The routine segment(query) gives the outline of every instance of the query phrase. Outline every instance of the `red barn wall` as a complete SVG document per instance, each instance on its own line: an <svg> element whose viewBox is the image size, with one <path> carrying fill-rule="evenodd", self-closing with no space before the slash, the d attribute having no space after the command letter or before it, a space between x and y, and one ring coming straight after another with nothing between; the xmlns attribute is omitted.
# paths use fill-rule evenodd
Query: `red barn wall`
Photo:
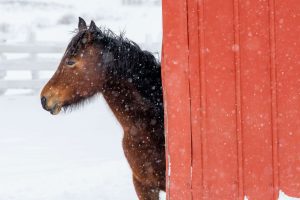
<svg viewBox="0 0 300 200"><path fill-rule="evenodd" d="M218 200L242 199L246 196L251 200L276 200L280 190L290 196L300 197L300 2L295 0L163 0L163 50L162 67L165 108L167 146L167 195L169 200Z"/></svg>

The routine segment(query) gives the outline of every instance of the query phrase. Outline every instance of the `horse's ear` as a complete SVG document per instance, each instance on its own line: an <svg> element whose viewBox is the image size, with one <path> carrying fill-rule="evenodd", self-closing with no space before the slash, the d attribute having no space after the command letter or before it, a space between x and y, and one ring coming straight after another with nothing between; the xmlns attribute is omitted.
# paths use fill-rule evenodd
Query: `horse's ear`
<svg viewBox="0 0 300 200"><path fill-rule="evenodd" d="M92 20L90 24L89 29L91 32L96 32L98 29L94 21Z"/></svg>
<svg viewBox="0 0 300 200"><path fill-rule="evenodd" d="M80 17L79 18L78 27L79 31L86 30L87 28L86 22L84 21L85 20Z"/></svg>

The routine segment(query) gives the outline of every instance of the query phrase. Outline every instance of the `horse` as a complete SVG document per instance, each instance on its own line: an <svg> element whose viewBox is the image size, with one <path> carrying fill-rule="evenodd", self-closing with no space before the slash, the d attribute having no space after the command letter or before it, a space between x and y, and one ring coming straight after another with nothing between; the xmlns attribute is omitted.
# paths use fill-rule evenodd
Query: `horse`
<svg viewBox="0 0 300 200"><path fill-rule="evenodd" d="M55 73L42 90L40 97L42 106L44 109L54 115L77 107L85 102L97 94L102 94L113 113L123 128L124 133L122 141L123 150L131 169L134 187L139 200L159 200L159 191L165 191L165 169L166 165L165 160L164 116L162 86L161 75L161 67L160 63L150 52L142 50L136 43L124 37L124 34L117 35L109 29L101 27L97 27L93 20L88 27L83 19L79 16L78 30L70 42Z"/></svg>

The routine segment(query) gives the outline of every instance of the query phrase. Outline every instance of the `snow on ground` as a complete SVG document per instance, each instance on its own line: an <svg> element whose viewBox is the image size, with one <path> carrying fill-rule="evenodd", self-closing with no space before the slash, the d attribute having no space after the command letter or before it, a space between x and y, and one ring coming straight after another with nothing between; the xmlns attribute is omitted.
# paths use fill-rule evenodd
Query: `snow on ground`
<svg viewBox="0 0 300 200"><path fill-rule="evenodd" d="M18 96L10 97L4 96L0 98L0 119L1 123L0 130L0 200L66 200L70 199L75 200L95 200L136 199L131 180L131 175L129 167L123 155L121 144L122 133L121 128L109 110L107 106L101 98L79 110L68 114L63 114L56 116L52 116L41 108L40 101L38 96Z"/></svg>
<svg viewBox="0 0 300 200"><path fill-rule="evenodd" d="M131 179L131 171L123 154L121 143L122 129L110 111L102 96L96 99L85 107L70 113L53 116L41 108L39 96L0 96L0 178L0 200L114 200L118 199L127 200L137 199Z"/></svg>

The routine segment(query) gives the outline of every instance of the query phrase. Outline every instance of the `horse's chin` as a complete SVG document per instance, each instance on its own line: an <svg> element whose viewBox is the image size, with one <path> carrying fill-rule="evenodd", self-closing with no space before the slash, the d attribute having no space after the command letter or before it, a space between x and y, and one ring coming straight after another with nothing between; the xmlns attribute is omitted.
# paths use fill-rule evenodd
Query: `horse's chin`
<svg viewBox="0 0 300 200"><path fill-rule="evenodd" d="M62 107L58 105L55 105L57 106L53 106L55 107L51 109L50 112L52 115L56 115L60 113Z"/></svg>

